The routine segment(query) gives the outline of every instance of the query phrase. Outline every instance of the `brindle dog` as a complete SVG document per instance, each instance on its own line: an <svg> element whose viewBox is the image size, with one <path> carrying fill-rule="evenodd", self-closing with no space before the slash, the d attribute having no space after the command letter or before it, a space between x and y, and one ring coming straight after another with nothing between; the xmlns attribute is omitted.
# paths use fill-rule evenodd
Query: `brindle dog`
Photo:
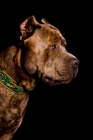
<svg viewBox="0 0 93 140"><path fill-rule="evenodd" d="M36 79L34 77L35 73L37 73L39 78L40 78L47 84L51 86L61 84L66 84L70 82L76 76L78 69L79 61L75 56L70 53L66 51L65 44L66 46L66 41L58 29L49 23L44 19L42 19L42 23L38 23L34 16L29 16L25 21L21 23L20 28L20 43L17 45L10 46L0 53L0 140L12 140L14 134L17 130L21 124L24 116L27 104L29 97L28 91L29 91L33 90L36 84L35 84ZM16 90L20 90L21 88L21 93Z"/></svg>

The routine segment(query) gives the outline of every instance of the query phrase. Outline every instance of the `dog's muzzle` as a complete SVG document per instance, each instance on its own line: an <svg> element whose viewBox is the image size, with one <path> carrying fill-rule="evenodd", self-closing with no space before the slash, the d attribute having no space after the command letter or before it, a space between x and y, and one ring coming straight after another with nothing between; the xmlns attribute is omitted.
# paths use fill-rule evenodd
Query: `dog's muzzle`
<svg viewBox="0 0 93 140"><path fill-rule="evenodd" d="M79 60L76 58L71 58L68 63L69 63L67 68L64 70L62 69L64 68L60 68L57 70L57 74L60 76L58 76L59 78L58 79L54 77L54 78L49 77L48 75L43 77L42 78L45 83L51 86L61 84L66 84L70 83L72 79L76 77L78 70L79 64Z"/></svg>
<svg viewBox="0 0 93 140"><path fill-rule="evenodd" d="M70 59L68 63L69 63L68 65L69 67L67 68L72 70L70 71L73 71L73 75L76 75L78 70L79 64L79 60L77 58L74 58ZM60 76L66 75L66 71L63 72L63 68L59 68L57 71Z"/></svg>

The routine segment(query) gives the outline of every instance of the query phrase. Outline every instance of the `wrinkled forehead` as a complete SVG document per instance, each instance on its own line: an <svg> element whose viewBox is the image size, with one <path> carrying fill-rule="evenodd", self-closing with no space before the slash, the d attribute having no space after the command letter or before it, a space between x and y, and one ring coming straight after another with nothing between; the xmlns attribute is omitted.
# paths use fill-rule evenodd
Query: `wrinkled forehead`
<svg viewBox="0 0 93 140"><path fill-rule="evenodd" d="M50 43L54 42L55 43L59 42L63 45L66 45L66 40L65 39L59 30L55 27L51 25L52 26L45 25L45 23L42 27L41 32L41 34L43 37L47 37L48 42Z"/></svg>

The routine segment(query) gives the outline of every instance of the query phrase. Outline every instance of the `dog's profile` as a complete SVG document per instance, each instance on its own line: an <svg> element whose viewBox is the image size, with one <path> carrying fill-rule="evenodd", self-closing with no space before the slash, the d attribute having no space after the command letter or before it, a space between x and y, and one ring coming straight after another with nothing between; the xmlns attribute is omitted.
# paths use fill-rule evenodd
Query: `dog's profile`
<svg viewBox="0 0 93 140"><path fill-rule="evenodd" d="M59 30L54 26L49 23L44 19L42 19L42 23L38 23L34 16L29 16L25 21L20 24L20 38L19 36L20 42L16 46L14 45L7 48L0 53L0 140L12 140L14 134L17 130L21 124L24 116L27 104L29 97L29 91L33 90L36 85L36 80L34 76L37 72L39 78L40 78L47 84L51 86L57 85L60 84L66 84L70 82L76 76L78 71L79 61L75 56L70 53L66 51L65 44L66 46L66 41Z"/></svg>

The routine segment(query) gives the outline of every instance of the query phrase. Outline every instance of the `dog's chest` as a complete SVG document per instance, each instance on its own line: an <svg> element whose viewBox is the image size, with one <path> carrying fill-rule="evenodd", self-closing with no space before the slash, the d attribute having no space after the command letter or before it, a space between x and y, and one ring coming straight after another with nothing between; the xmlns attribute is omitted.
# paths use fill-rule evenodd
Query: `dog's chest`
<svg viewBox="0 0 93 140"><path fill-rule="evenodd" d="M23 95L18 95L18 94L13 92L1 84L0 85L0 132L1 134L3 130L6 131L6 132L12 128L12 129L18 126L23 117L26 109L27 104L29 97L30 96L26 93L21 94Z"/></svg>

